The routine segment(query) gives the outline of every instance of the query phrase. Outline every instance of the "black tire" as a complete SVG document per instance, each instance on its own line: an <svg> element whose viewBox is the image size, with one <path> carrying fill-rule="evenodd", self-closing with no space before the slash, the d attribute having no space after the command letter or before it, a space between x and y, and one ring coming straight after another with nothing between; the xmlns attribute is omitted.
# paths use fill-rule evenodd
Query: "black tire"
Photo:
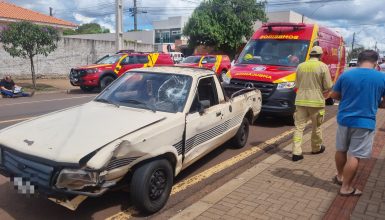
<svg viewBox="0 0 385 220"><path fill-rule="evenodd" d="M174 175L173 173L173 169L169 161L165 159L157 159L144 164L135 170L133 174L130 186L130 193L133 204L139 211L150 214L158 211L163 208L167 201L169 197L172 188Z"/></svg>
<svg viewBox="0 0 385 220"><path fill-rule="evenodd" d="M106 76L102 78L100 82L100 86L101 90L103 90L116 79L111 76Z"/></svg>
<svg viewBox="0 0 385 220"><path fill-rule="evenodd" d="M80 86L80 89L85 92L92 92L94 88L95 87L85 86Z"/></svg>
<svg viewBox="0 0 385 220"><path fill-rule="evenodd" d="M335 101L333 100L335 99L329 98L325 100L325 104L331 106L329 105L334 105Z"/></svg>
<svg viewBox="0 0 385 220"><path fill-rule="evenodd" d="M233 147L238 149L243 148L246 144L248 139L249 131L249 121L245 118L243 118L243 120L235 136L232 138L231 143Z"/></svg>

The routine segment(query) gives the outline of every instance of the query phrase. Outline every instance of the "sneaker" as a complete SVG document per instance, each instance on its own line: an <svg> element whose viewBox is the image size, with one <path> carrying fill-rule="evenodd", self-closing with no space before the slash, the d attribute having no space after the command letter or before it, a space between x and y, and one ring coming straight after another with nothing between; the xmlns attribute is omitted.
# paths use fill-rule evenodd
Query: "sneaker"
<svg viewBox="0 0 385 220"><path fill-rule="evenodd" d="M293 162L298 161L304 159L304 156L302 155L294 155L293 153L292 160L293 161L295 161Z"/></svg>
<svg viewBox="0 0 385 220"><path fill-rule="evenodd" d="M312 154L320 154L324 152L326 148L324 145L321 145L321 147L319 151L317 152L312 152Z"/></svg>

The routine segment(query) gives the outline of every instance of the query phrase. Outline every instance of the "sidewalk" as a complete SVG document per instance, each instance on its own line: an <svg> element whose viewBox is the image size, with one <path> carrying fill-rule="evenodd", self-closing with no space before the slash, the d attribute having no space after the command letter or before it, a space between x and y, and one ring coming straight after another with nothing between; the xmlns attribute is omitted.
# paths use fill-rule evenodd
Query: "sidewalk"
<svg viewBox="0 0 385 220"><path fill-rule="evenodd" d="M291 144L238 176L173 217L172 219L302 219L348 219L353 211L353 219L376 219L385 219L385 171L381 171L385 166L385 149L383 149L385 137L385 129L379 129L375 141L374 158L366 161L360 168L356 182L360 189L364 189L364 195L360 198L347 198L338 196L338 186L332 183L331 179L335 174L334 154L335 150L335 136L337 125L334 117L323 125L326 152L320 155L310 155L310 134L305 135L303 148L305 159L295 163L291 161ZM385 128L385 110L379 110L377 126ZM374 168L366 185L366 181L373 167ZM369 213L373 218L369 218Z"/></svg>

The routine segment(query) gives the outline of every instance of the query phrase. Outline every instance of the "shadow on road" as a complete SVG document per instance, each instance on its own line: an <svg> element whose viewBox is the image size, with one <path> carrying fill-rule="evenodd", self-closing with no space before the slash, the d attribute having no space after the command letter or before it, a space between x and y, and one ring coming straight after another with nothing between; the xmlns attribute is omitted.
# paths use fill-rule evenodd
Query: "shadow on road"
<svg viewBox="0 0 385 220"><path fill-rule="evenodd" d="M13 219L34 219L38 220L45 219L53 219L57 220L62 219L80 219L84 220L89 219L103 219L114 214L119 211L128 209L131 206L129 202L129 193L120 191L111 192L97 198L88 198L80 205L76 211L71 211L66 208L56 204L43 197L28 197L25 195L20 194L10 186L9 182L0 185L0 192L1 196L0 201L0 210L6 213L5 216L0 212L0 218L6 219L8 215ZM109 214L104 211L113 207L119 207L109 213ZM104 213L101 215L102 210Z"/></svg>

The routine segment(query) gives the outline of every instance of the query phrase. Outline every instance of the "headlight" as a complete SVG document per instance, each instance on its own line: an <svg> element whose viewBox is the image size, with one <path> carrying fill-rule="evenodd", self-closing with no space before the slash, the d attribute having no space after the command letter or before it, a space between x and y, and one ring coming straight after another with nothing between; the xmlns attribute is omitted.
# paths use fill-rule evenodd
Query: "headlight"
<svg viewBox="0 0 385 220"><path fill-rule="evenodd" d="M98 69L96 68L92 68L94 69L87 69L86 72L88 74L93 74L98 72Z"/></svg>
<svg viewBox="0 0 385 220"><path fill-rule="evenodd" d="M295 82L281 82L283 83L279 83L277 87L278 90L289 89L291 89L295 87Z"/></svg>
<svg viewBox="0 0 385 220"><path fill-rule="evenodd" d="M222 81L226 84L230 84L231 78L230 71L226 72L228 73L222 73L221 77L222 75Z"/></svg>
<svg viewBox="0 0 385 220"><path fill-rule="evenodd" d="M56 187L59 188L65 188L73 190L78 190L82 189L87 186L95 186L98 184L99 180L99 173L78 169L63 169L60 173L57 179L56 183Z"/></svg>

